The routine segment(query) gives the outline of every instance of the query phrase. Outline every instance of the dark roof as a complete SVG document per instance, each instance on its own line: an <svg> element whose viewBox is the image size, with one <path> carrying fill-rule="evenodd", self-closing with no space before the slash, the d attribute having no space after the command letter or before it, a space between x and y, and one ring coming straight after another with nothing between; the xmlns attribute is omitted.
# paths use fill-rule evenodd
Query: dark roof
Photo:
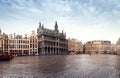
<svg viewBox="0 0 120 78"><path fill-rule="evenodd" d="M54 31L50 29L44 28L44 33L54 33Z"/></svg>

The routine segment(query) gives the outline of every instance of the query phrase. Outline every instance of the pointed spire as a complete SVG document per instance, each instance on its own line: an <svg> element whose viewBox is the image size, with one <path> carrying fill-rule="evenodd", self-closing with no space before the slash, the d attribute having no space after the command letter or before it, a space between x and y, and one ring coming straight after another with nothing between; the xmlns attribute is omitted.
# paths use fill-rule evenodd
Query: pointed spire
<svg viewBox="0 0 120 78"><path fill-rule="evenodd" d="M16 34L14 32L14 38L16 38Z"/></svg>
<svg viewBox="0 0 120 78"><path fill-rule="evenodd" d="M55 21L55 26L59 26L57 24L57 21Z"/></svg>
<svg viewBox="0 0 120 78"><path fill-rule="evenodd" d="M66 34L65 32L65 36L66 38Z"/></svg>
<svg viewBox="0 0 120 78"><path fill-rule="evenodd" d="M43 23L42 26L43 27L44 27Z"/></svg>
<svg viewBox="0 0 120 78"><path fill-rule="evenodd" d="M63 29L62 31L62 35L64 33Z"/></svg>
<svg viewBox="0 0 120 78"><path fill-rule="evenodd" d="M39 27L41 27L41 22L39 22Z"/></svg>
<svg viewBox="0 0 120 78"><path fill-rule="evenodd" d="M44 25L42 23L42 29L44 29Z"/></svg>
<svg viewBox="0 0 120 78"><path fill-rule="evenodd" d="M58 28L57 21L55 21L55 31L59 32L58 31Z"/></svg>
<svg viewBox="0 0 120 78"><path fill-rule="evenodd" d="M25 34L25 39L27 39L27 34Z"/></svg>
<svg viewBox="0 0 120 78"><path fill-rule="evenodd" d="M1 32L1 27L0 30L0 35L2 31Z"/></svg>

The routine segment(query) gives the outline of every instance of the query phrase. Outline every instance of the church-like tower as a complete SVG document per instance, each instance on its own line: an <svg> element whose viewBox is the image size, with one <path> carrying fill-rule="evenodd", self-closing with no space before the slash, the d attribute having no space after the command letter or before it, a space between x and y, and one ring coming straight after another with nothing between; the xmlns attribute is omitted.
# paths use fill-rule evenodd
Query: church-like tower
<svg viewBox="0 0 120 78"><path fill-rule="evenodd" d="M58 33L59 32L57 22L56 20L55 25L55 29L54 30Z"/></svg>

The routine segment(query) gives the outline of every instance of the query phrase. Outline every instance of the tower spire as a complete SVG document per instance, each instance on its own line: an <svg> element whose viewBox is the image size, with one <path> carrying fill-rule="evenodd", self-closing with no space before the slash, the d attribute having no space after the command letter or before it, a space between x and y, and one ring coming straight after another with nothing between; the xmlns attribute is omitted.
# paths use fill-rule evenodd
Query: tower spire
<svg viewBox="0 0 120 78"><path fill-rule="evenodd" d="M55 26L59 26L57 24L57 21L55 21Z"/></svg>
<svg viewBox="0 0 120 78"><path fill-rule="evenodd" d="M57 21L55 21L55 31L59 32L58 31L58 28Z"/></svg>
<svg viewBox="0 0 120 78"><path fill-rule="evenodd" d="M39 22L39 27L41 27L41 22Z"/></svg>
<svg viewBox="0 0 120 78"><path fill-rule="evenodd" d="M0 27L0 37L1 39L2 32Z"/></svg>
<svg viewBox="0 0 120 78"><path fill-rule="evenodd" d="M1 27L0 29L0 35L1 33Z"/></svg>

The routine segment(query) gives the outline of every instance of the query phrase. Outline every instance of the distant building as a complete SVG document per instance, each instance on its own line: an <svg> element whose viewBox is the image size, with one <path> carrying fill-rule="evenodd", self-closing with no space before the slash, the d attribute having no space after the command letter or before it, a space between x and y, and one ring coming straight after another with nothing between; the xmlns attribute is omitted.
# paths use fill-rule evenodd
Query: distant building
<svg viewBox="0 0 120 78"><path fill-rule="evenodd" d="M111 42L106 40L96 40L92 41L86 42L85 47L85 52L88 53L111 53Z"/></svg>
<svg viewBox="0 0 120 78"><path fill-rule="evenodd" d="M32 31L32 32L29 38L30 40L30 55L38 55L38 48L37 35L36 36L35 31Z"/></svg>
<svg viewBox="0 0 120 78"><path fill-rule="evenodd" d="M2 34L1 28L0 30L0 52L4 52L9 51L9 42L8 35L4 33Z"/></svg>
<svg viewBox="0 0 120 78"><path fill-rule="evenodd" d="M22 35L15 35L15 32L13 37L13 34L10 34L9 37L9 51L18 55L29 55L30 54L29 51L29 39L26 34L25 37L22 37Z"/></svg>
<svg viewBox="0 0 120 78"><path fill-rule="evenodd" d="M67 54L68 49L67 44L68 44L66 39L66 35L67 34L63 33L63 30L62 33L59 32L57 22L55 22L55 29L53 30L45 28L44 27L43 25L42 27L40 22L39 24L39 28L37 29L38 43L38 51L39 55L44 55L51 54L49 55L62 54Z"/></svg>
<svg viewBox="0 0 120 78"><path fill-rule="evenodd" d="M3 45L2 42L3 44L3 39L1 29L0 30L0 52L4 51L3 50Z"/></svg>
<svg viewBox="0 0 120 78"><path fill-rule="evenodd" d="M79 53L83 53L83 46L82 42L77 40L78 39L72 39L74 38L70 39L69 37L68 42L68 51L71 53L75 53L75 54Z"/></svg>
<svg viewBox="0 0 120 78"><path fill-rule="evenodd" d="M120 54L120 38L119 38L116 43L116 50L117 54Z"/></svg>
<svg viewBox="0 0 120 78"><path fill-rule="evenodd" d="M9 51L9 42L8 35L4 33L3 32L2 39L2 51L5 52Z"/></svg>
<svg viewBox="0 0 120 78"><path fill-rule="evenodd" d="M111 54L117 54L117 44L111 44Z"/></svg>

